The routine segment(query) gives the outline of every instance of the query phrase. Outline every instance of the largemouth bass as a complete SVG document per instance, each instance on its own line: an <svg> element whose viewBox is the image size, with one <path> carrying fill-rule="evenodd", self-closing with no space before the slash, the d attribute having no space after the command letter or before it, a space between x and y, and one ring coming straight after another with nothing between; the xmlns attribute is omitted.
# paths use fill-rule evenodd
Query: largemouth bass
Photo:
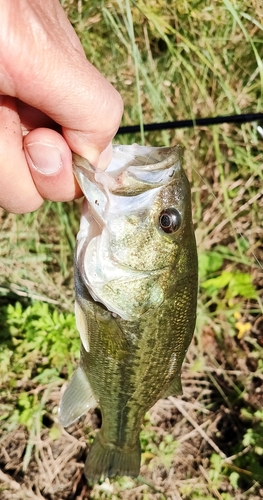
<svg viewBox="0 0 263 500"><path fill-rule="evenodd" d="M63 395L59 410L60 422L66 427L92 408L99 405L102 416L102 426L92 445L85 464L85 474L88 480L96 481L103 477L119 475L138 476L140 467L140 429L145 413L162 397L181 394L181 367L195 328L197 292L197 253L191 213L191 196L189 183L181 165L181 151L179 147L165 148L134 146L114 146L112 162L105 172L94 168L84 159L74 154L74 172L86 198L77 241L75 259L76 321L82 343L80 364Z"/></svg>

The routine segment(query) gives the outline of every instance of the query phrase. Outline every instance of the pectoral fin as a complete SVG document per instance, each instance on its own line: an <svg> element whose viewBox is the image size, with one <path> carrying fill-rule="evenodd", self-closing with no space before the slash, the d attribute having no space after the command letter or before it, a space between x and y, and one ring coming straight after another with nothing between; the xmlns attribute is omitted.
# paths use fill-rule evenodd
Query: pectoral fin
<svg viewBox="0 0 263 500"><path fill-rule="evenodd" d="M67 427L70 425L89 410L97 406L98 403L93 393L89 382L84 372L80 366L74 373L62 397L59 407L59 418L60 422L63 427Z"/></svg>

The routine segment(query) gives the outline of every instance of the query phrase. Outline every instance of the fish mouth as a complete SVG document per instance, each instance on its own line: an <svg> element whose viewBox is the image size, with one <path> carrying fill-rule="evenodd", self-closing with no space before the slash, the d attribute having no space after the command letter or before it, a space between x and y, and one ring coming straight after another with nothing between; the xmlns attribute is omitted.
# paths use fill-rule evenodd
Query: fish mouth
<svg viewBox="0 0 263 500"><path fill-rule="evenodd" d="M139 209L141 213L151 205L161 189L174 181L175 176L181 172L181 162L182 150L180 146L168 147L151 147L134 144L130 146L113 145L113 156L108 168L104 171L94 167L85 159L73 153L73 170L88 203L84 203L82 215L82 223L80 229L80 234L86 232L86 240L90 241L94 237L100 235L107 224L117 215L133 213Z"/></svg>
<svg viewBox="0 0 263 500"><path fill-rule="evenodd" d="M115 184L112 190L115 194L126 195L126 196L138 194L154 187L166 185L171 181L175 172L181 166L181 149L178 145L172 148L157 148L145 146L139 146L135 144L131 146L123 146L119 145L113 146L113 159L106 171L115 178Z"/></svg>
<svg viewBox="0 0 263 500"><path fill-rule="evenodd" d="M112 159L107 169L104 171L94 167L85 159L73 153L73 170L79 184L89 204L89 208L98 224L103 225L107 222L107 215L122 212L127 212L132 211L139 206L143 210L144 206L150 203L159 190L173 181L174 177L181 169L181 161L182 151L180 146L155 148L155 147L141 146L134 144L130 146L114 145Z"/></svg>

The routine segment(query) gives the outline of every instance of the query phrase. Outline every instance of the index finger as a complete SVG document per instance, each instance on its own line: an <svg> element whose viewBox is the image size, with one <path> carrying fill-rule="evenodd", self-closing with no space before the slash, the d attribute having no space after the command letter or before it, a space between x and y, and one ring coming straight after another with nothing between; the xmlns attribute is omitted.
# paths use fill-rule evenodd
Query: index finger
<svg viewBox="0 0 263 500"><path fill-rule="evenodd" d="M6 71L6 78L2 80L3 93L16 97L30 105L41 110L62 126L63 134L71 149L95 163L99 155L111 141L119 126L123 107L121 98L117 91L111 85L86 58L79 41L62 8L58 1L48 0L44 3L40 0L19 0L15 2L0 1L1 13L2 17L0 39L4 70Z"/></svg>

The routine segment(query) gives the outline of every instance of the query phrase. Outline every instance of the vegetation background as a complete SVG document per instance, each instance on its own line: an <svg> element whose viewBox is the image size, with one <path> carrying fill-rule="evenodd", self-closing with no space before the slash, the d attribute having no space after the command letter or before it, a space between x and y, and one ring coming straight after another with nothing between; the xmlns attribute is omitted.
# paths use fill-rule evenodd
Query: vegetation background
<svg viewBox="0 0 263 500"><path fill-rule="evenodd" d="M193 212L199 255L200 288L196 334L184 365L183 375L184 397L160 400L146 416L141 435L142 451L141 476L137 479L121 478L87 486L82 474L86 454L100 421L99 411L93 411L66 431L60 428L57 415L61 387L66 383L78 361L79 341L73 314L73 255L75 236L78 229L80 202L65 204L47 202L35 213L18 217L1 211L0 253L0 320L1 324L0 373L1 394L0 405L0 498L4 500L138 499L207 500L257 500L263 497L263 344L262 270L263 252L262 224L263 194L263 140L257 130L257 124L229 125L144 133L141 123L261 111L263 101L263 4L258 0L153 0L132 2L128 0L63 0L62 4L81 40L88 57L122 94L125 105L123 124L141 124L141 134L116 137L116 142L161 145L181 144L184 148L184 165L192 184Z"/></svg>

